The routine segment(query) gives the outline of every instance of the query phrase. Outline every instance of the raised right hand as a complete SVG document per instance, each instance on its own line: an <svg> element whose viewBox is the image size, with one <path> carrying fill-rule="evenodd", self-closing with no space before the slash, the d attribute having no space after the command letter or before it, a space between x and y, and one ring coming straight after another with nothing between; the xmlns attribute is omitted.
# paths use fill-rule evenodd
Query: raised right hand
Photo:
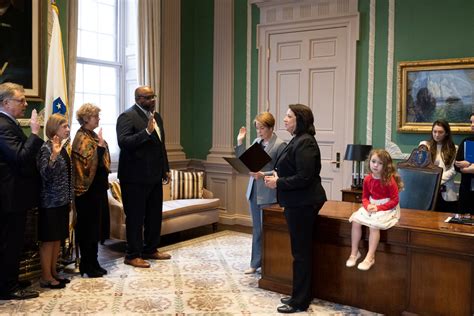
<svg viewBox="0 0 474 316"><path fill-rule="evenodd" d="M149 119L147 126L147 128L146 128L149 134L151 134L154 130L154 112L153 112Z"/></svg>
<svg viewBox="0 0 474 316"><path fill-rule="evenodd" d="M52 139L52 159L54 159L58 156L60 152L62 147L61 145L61 141L59 137L60 136L55 135Z"/></svg>
<svg viewBox="0 0 474 316"><path fill-rule="evenodd" d="M103 138L103 134L102 129L101 127L98 132L98 137L99 141L98 142L98 146L103 147L105 147L105 142Z"/></svg>
<svg viewBox="0 0 474 316"><path fill-rule="evenodd" d="M243 126L239 129L239 133L237 137L237 141L238 145L240 145L244 142L243 141L245 138L247 131L245 127Z"/></svg>
<svg viewBox="0 0 474 316"><path fill-rule="evenodd" d="M31 133L37 135L39 132L40 128L40 124L38 118L36 109L33 109L31 115L30 123Z"/></svg>

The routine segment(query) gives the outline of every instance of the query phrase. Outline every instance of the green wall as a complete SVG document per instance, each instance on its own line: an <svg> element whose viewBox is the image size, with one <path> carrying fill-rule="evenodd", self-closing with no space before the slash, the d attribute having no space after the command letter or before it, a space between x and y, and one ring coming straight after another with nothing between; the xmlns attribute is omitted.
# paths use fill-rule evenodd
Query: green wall
<svg viewBox="0 0 474 316"><path fill-rule="evenodd" d="M472 15L474 11L474 0L453 0L449 1L439 0L420 0L416 1L400 0L396 2L395 29L395 47L394 62L453 58L474 57L474 19ZM409 151L422 140L427 138L428 134L414 134L396 133L396 80L394 80L394 113L393 139L405 153ZM455 143L459 143L465 135L455 135ZM470 119L466 116L466 122ZM396 67L393 72L396 74Z"/></svg>
<svg viewBox="0 0 474 316"><path fill-rule="evenodd" d="M392 141L399 145L403 152L409 152L422 140L428 138L430 134L397 133L397 62L408 61L469 57L474 56L474 19L471 15L474 11L474 0L453 0L448 2L443 0L395 0L394 52L392 85ZM205 159L212 145L212 79L213 1L209 0L196 1L190 0L182 0L182 114L181 127L182 143L188 158ZM376 22L374 62L373 135L372 143L376 147L385 147L386 118L388 21L389 0L377 0L376 5ZM237 133L240 126L245 125L246 109L247 0L234 0L234 60L234 106L233 139ZM370 0L359 0L360 30L357 51L354 142L366 143L367 117L367 92ZM258 53L256 47L256 29L259 19L259 8L252 4L251 97L251 120L256 115L258 108L257 102L258 90ZM463 135L455 135L455 142L459 143ZM251 128L251 138L255 137L255 130Z"/></svg>
<svg viewBox="0 0 474 316"><path fill-rule="evenodd" d="M251 43L252 47L251 76L251 121L257 115L258 109L258 51L256 46L257 40L257 26L259 22L260 18L260 11L256 5L252 5L252 34ZM256 136L256 131L257 130L253 129L251 134L253 140Z"/></svg>
<svg viewBox="0 0 474 316"><path fill-rule="evenodd" d="M234 4L234 26L235 24L234 34L234 106L233 139L235 139L239 129L241 126L245 126L246 120L246 86L247 40L247 0L235 0Z"/></svg>
<svg viewBox="0 0 474 316"><path fill-rule="evenodd" d="M474 57L474 41L462 39L474 39L474 20L471 15L474 11L474 1L468 0L455 0L447 2L443 0L396 0L395 4L394 49L392 88L392 141L399 145L403 152L410 152L420 141L428 138L430 134L401 133L397 132L397 63L401 61L410 61L467 57ZM385 115L387 75L388 14L389 0L377 0L376 5L375 60L374 77L373 122L373 145L377 147L384 147L386 125ZM365 143L366 138L368 55L370 0L359 0L360 24L360 40L357 47L357 67L355 137L356 142ZM455 142L459 143L463 135L455 135Z"/></svg>
<svg viewBox="0 0 474 316"><path fill-rule="evenodd" d="M213 78L213 31L214 25L213 18L214 0L181 0L181 104L181 143L187 158L200 159L205 159L212 145Z"/></svg>

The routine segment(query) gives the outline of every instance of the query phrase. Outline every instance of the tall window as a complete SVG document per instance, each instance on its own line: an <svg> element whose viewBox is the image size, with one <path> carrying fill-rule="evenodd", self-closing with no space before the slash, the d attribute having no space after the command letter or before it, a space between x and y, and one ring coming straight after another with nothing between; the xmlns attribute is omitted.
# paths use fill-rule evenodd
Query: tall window
<svg viewBox="0 0 474 316"><path fill-rule="evenodd" d="M119 149L117 143L115 126L118 115L123 111L125 102L132 104L130 99L131 93L125 89L136 84L137 79L135 62L136 22L136 1L116 0L80 0L79 4L78 23L78 40L75 99L75 110L85 103L93 103L101 108L100 117L100 126L103 130L104 139L108 142L113 161L117 161ZM74 117L72 126L73 134L80 127ZM126 17L122 12L127 12Z"/></svg>

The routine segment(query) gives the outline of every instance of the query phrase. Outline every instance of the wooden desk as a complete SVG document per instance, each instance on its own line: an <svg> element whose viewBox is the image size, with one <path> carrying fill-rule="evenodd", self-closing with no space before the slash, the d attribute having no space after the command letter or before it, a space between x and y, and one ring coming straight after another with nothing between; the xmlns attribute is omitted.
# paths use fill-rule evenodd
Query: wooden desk
<svg viewBox="0 0 474 316"><path fill-rule="evenodd" d="M472 315L474 311L474 226L444 223L448 213L402 209L400 223L387 231L381 231L381 238L376 255L376 263L368 272L360 271L356 267L346 268L345 263L350 253L351 225L347 219L361 204L333 201L328 201L321 210L316 223L313 251L314 255L313 286L314 297L390 315L399 315L404 312L422 315ZM263 209L263 251L262 276L258 287L287 294L291 294L292 276L292 261L288 231L282 208L275 206ZM368 246L368 230L364 229L360 249L364 257Z"/></svg>
<svg viewBox="0 0 474 316"><path fill-rule="evenodd" d="M342 194L342 201L358 203L362 203L362 191L361 189L349 188L347 189L343 189L341 190Z"/></svg>

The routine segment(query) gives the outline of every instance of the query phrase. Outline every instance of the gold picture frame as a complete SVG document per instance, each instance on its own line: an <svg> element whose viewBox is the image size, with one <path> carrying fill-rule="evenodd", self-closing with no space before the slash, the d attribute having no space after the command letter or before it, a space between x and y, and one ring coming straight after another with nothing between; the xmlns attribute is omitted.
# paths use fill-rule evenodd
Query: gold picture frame
<svg viewBox="0 0 474 316"><path fill-rule="evenodd" d="M429 133L433 122L438 119L443 119L449 122L453 133L470 133L469 114L474 111L474 58L459 58L457 59L430 60L403 62L398 62L397 77L397 131L404 133Z"/></svg>
<svg viewBox="0 0 474 316"><path fill-rule="evenodd" d="M32 59L32 81L33 83L31 87L25 88L25 95L29 100L36 101L43 101L44 98L43 91L40 78L42 73L42 42L41 38L42 20L42 1L30 0L25 0L26 3L31 1L32 11L32 51L31 55Z"/></svg>

